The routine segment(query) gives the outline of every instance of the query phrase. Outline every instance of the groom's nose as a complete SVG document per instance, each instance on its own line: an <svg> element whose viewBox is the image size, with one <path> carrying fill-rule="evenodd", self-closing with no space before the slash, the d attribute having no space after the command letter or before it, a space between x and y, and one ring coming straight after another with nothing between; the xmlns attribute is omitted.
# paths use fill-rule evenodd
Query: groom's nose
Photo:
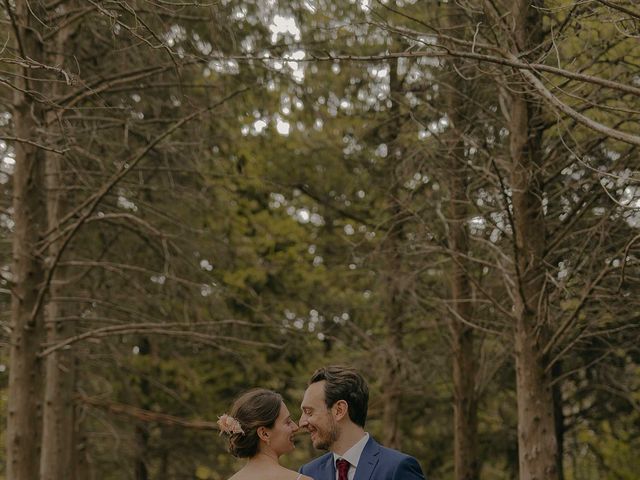
<svg viewBox="0 0 640 480"><path fill-rule="evenodd" d="M305 428L308 426L308 422L305 414L302 414L298 423L300 429L301 428Z"/></svg>

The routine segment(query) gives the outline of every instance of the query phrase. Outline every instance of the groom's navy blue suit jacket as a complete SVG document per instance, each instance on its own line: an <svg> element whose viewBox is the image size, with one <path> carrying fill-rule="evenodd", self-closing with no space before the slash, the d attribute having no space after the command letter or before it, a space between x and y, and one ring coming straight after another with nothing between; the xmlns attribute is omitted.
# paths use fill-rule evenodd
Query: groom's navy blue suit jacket
<svg viewBox="0 0 640 480"><path fill-rule="evenodd" d="M356 469L354 480L421 480L425 479L418 461L414 458L398 451L383 447L370 437L363 451ZM311 477L315 480L336 480L336 473L333 454L330 452L299 468L301 473Z"/></svg>

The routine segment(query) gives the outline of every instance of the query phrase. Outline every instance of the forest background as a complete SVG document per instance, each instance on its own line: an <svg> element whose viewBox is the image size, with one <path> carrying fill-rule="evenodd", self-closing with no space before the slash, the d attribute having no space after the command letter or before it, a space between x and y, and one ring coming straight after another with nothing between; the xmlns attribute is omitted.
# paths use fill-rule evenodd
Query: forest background
<svg viewBox="0 0 640 480"><path fill-rule="evenodd" d="M355 365L368 379L372 389L368 430L384 444L416 455L429 479L632 480L640 469L640 374L639 327L640 177L640 9L634 0L283 1L53 0L4 0L0 16L0 343L0 414L3 423L0 477L15 480L225 479L238 467L215 430L215 421L238 393L257 385L281 391L295 417L308 375L328 362ZM303 436L285 463L295 468L316 454Z"/></svg>

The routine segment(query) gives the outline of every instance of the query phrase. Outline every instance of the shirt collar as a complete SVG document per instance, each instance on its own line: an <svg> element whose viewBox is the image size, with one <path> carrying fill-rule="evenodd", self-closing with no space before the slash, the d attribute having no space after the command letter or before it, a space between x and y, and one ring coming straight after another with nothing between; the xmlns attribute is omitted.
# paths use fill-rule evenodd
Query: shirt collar
<svg viewBox="0 0 640 480"><path fill-rule="evenodd" d="M333 456L334 464L338 459L342 458L348 461L354 468L358 465L360 458L367 443L369 439L369 434L365 432L365 435L348 450L341 456L333 452Z"/></svg>

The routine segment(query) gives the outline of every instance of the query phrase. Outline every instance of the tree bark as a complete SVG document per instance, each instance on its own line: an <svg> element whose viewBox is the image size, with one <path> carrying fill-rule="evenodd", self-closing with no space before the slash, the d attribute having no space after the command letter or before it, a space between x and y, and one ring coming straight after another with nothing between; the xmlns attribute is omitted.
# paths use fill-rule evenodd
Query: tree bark
<svg viewBox="0 0 640 480"><path fill-rule="evenodd" d="M390 448L399 449L401 442L399 427L402 395L401 358L403 347L403 332L402 323L404 312L404 298L403 294L405 277L402 273L402 257L400 251L403 234L403 219L402 206L398 199L398 181L394 172L395 164L391 162L389 177L395 182L390 192L390 210L394 219L387 236L388 240L385 249L388 255L384 286L388 291L386 312L385 316L386 338L385 345L386 349L383 376L383 444ZM385 140L388 145L389 155L395 156L395 149L393 145L397 140L400 130L400 104L394 99L390 112L391 123ZM390 63L390 95L399 94L402 84L402 80L398 72L398 63L397 59Z"/></svg>
<svg viewBox="0 0 640 480"><path fill-rule="evenodd" d="M43 199L44 185L43 162L35 148L28 146L16 146L16 166L14 176L14 197L13 201L15 228L13 243L13 260L12 271L14 282L11 310L11 337L7 431L7 477L16 480L32 480L38 477L42 385L41 362L37 355L43 340L43 313L33 314L39 291L43 283L45 274L42 259L34 256L35 247L46 224L44 217L45 207ZM27 133L24 128L30 129L33 122L29 117L29 110L18 113L14 110L17 132Z"/></svg>
<svg viewBox="0 0 640 480"><path fill-rule="evenodd" d="M515 322L515 347L518 423L519 467L521 480L558 480L557 445L551 375L546 370L547 363L542 353L542 346L548 336L545 284L545 268L544 264L545 232L542 177L539 164L542 154L540 150L541 130L539 124L539 107L527 93L513 93L511 99L510 151L511 163L510 183L512 192L516 276L518 292L514 306ZM512 26L513 49L516 54L541 43L541 20L538 9L523 0L512 2L509 22ZM514 90L518 91L523 86L513 84Z"/></svg>
<svg viewBox="0 0 640 480"><path fill-rule="evenodd" d="M453 313L450 323L452 337L453 365L454 413L454 479L459 480L477 480L479 476L479 465L477 453L477 414L478 404L476 390L477 365L475 355L474 329L463 321L472 321L473 310L471 286L468 278L468 274L460 263L460 257L454 260L451 269L451 297ZM449 246L453 255L464 254L468 251L468 245L465 221L464 194L464 172L455 169L450 182L451 201L449 229Z"/></svg>
<svg viewBox="0 0 640 480"><path fill-rule="evenodd" d="M41 480L75 480L76 431L74 393L76 378L76 357L73 349L62 349L49 354L45 360L45 383L42 446L40 469ZM59 235L61 219L65 212L63 186L69 182L69 174L62 173L63 159L58 153L46 152L46 171L48 231L55 235ZM59 319L65 316L63 304L59 304L55 299L63 296L62 284L65 278L65 270L57 265L51 278L45 311L47 344L55 344L66 338L74 336L76 330L74 321ZM50 40L54 47L49 49L55 53L49 64L64 66L64 52L69 51L67 41L75 27L68 25L59 30L54 38ZM55 258L64 241L62 236L49 245L49 259ZM62 82L55 82L49 90L55 98L62 93ZM49 125L57 125L55 121L59 112L50 109L47 116ZM69 4L59 6L59 9L70 8Z"/></svg>
<svg viewBox="0 0 640 480"><path fill-rule="evenodd" d="M134 459L134 476L135 480L149 480L149 471L147 463L148 459L148 447L149 435L148 426L141 423L137 423L134 428L134 435L136 447ZM150 409L150 401L151 389L148 381L144 376L140 380L140 391L142 408ZM139 341L139 355L151 355L151 343L147 337L141 337Z"/></svg>
<svg viewBox="0 0 640 480"><path fill-rule="evenodd" d="M14 221L12 273L14 282L11 303L11 322L9 383L7 429L7 478L14 480L33 480L39 477L39 460L42 383L41 374L41 362L37 355L44 337L44 323L42 309L38 307L40 289L44 288L45 266L42 257L36 255L37 247L47 226L45 196L44 158L42 149L24 142L15 142L15 168L13 180L13 199ZM16 76L13 104L13 118L16 137L31 140L43 117L41 104L33 98L41 91L43 82L36 80L42 72L24 67L21 75ZM28 2L16 2L14 17L14 31L19 37L16 45L22 56L37 61L43 60L43 47L39 40L37 22L29 12Z"/></svg>
<svg viewBox="0 0 640 480"><path fill-rule="evenodd" d="M149 474L146 459L146 455L148 440L148 431L144 425L136 425L134 434L137 450L137 454L134 463L134 476L135 480L149 480Z"/></svg>
<svg viewBox="0 0 640 480"><path fill-rule="evenodd" d="M563 407L563 401L561 383L559 379L562 373L562 362L559 361L553 364L552 370L553 384L552 390L554 402L555 426L555 430L557 446L556 460L558 471L558 480L564 480L563 460L565 431Z"/></svg>
<svg viewBox="0 0 640 480"><path fill-rule="evenodd" d="M96 477L94 470L91 465L88 450L86 432L82 430L78 422L74 437L73 473L76 480L94 480ZM77 405L75 412L77 417L81 417L82 413L78 411L83 407Z"/></svg>
<svg viewBox="0 0 640 480"><path fill-rule="evenodd" d="M445 136L445 143L447 150L447 159L446 166L450 199L448 229L448 241L452 259L450 274L452 313L449 324L451 333L452 361L452 372L454 399L454 480L477 480L479 476L479 465L477 449L477 417L478 403L476 389L477 366L474 336L474 329L469 324L473 319L472 289L464 259L469 250L467 226L469 201L466 194L469 172L464 154L463 130L465 101L459 93L466 87L453 67L456 59L451 59L450 67L444 77L446 86L443 93L447 113L450 120L450 127ZM466 20L461 14L459 5L448 5L444 10L443 26L449 31L461 30L460 36L463 37Z"/></svg>
<svg viewBox="0 0 640 480"><path fill-rule="evenodd" d="M387 447L396 449L400 448L399 424L401 399L401 371L399 355L402 350L402 333L400 319L392 315L388 316L387 323L388 323L387 350L385 358L385 368L383 376L383 383L384 387L382 397L384 407L383 410L383 444ZM394 307L393 311L398 311Z"/></svg>
<svg viewBox="0 0 640 480"><path fill-rule="evenodd" d="M41 480L75 480L74 455L76 447L75 436L76 425L75 418L75 404L73 400L76 375L76 359L73 349L60 349L48 355L45 361L45 384L41 462L40 467ZM52 277L45 314L47 344L54 344L65 338L74 336L75 330L73 321L61 321L63 307L54 299L62 296L61 286L64 276L63 270L59 266ZM61 212L61 189L62 183L61 158L48 155L47 164L47 194L49 230L56 234ZM49 257L53 258L60 247L60 240L51 245Z"/></svg>

